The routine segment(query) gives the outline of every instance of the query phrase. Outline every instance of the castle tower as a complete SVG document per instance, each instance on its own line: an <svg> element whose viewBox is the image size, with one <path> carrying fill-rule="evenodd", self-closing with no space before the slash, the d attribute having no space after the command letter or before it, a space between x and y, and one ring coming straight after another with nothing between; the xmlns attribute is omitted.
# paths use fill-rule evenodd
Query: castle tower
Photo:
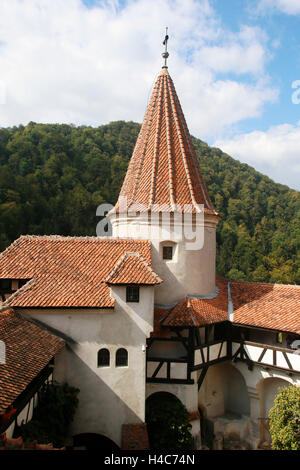
<svg viewBox="0 0 300 470"><path fill-rule="evenodd" d="M112 226L112 236L117 237L126 237L152 240L152 250L153 268L164 281L156 290L155 303L169 305L186 295L209 295L215 291L216 228L220 216L215 210L210 200L179 100L163 54L165 63L155 83L142 125L115 208L109 215Z"/></svg>

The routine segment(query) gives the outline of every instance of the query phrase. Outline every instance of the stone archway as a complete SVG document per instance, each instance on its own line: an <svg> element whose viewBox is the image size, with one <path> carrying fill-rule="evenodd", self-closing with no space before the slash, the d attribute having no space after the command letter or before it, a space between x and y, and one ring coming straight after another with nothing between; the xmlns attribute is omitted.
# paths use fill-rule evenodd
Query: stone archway
<svg viewBox="0 0 300 470"><path fill-rule="evenodd" d="M198 403L199 409L202 413L201 426L201 435L203 444L209 448L221 448L224 444L224 448L232 448L233 443L241 448L246 448L247 443L250 415L250 399L245 379L242 373L229 362L224 362L209 367L204 380L200 388L198 396Z"/></svg>
<svg viewBox="0 0 300 470"><path fill-rule="evenodd" d="M113 451L117 451L121 449L112 441L112 440L101 434L93 433L84 433L73 436L73 447L78 449L78 448L86 450L105 450L105 452Z"/></svg>
<svg viewBox="0 0 300 470"><path fill-rule="evenodd" d="M168 392L155 392L148 397L146 401L146 420L148 431L150 450L192 450L194 446L193 438L189 429L188 414L186 408L176 396Z"/></svg>
<svg viewBox="0 0 300 470"><path fill-rule="evenodd" d="M245 380L241 372L231 364L226 362L214 365L209 367L205 378L201 386L198 397L198 403L207 410L207 418L209 419L221 416L231 416L238 418L250 415L250 400L248 391Z"/></svg>
<svg viewBox="0 0 300 470"><path fill-rule="evenodd" d="M260 402L260 439L259 443L265 442L271 443L271 437L269 431L269 417L268 417L270 409L274 406L274 401L281 388L291 385L289 381L278 377L269 377L264 379L263 379L257 384L257 388Z"/></svg>

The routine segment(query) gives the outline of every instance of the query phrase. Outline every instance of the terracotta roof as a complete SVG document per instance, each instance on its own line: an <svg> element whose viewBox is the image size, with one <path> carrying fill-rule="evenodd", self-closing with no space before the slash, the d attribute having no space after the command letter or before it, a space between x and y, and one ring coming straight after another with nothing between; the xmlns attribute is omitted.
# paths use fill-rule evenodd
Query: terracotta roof
<svg viewBox="0 0 300 470"><path fill-rule="evenodd" d="M257 327L300 334L300 286L290 285L243 282L242 282L230 281L230 290L233 307L233 324ZM228 281L220 276L217 276L217 282L218 294L213 298L204 299L188 297L183 298L171 309L154 308L154 327L153 337L163 337L166 333L164 327L169 326L202 326L229 320Z"/></svg>
<svg viewBox="0 0 300 470"><path fill-rule="evenodd" d="M212 205L201 173L199 164L173 82L166 68L163 68L156 81L146 112L142 126L134 149L115 209L120 212L120 197L126 197L128 208L139 211L146 210L158 211L154 205L165 205L165 211L174 211L179 204L182 211L184 211L184 205L191 204L191 211L195 213L197 204L203 204L206 214L218 215Z"/></svg>
<svg viewBox="0 0 300 470"><path fill-rule="evenodd" d="M221 322L228 320L228 288L226 280L218 276L217 279L217 294L212 298L202 298L186 297L180 300L169 312L165 319L162 319L162 325L167 326L193 326L200 327L209 324Z"/></svg>
<svg viewBox="0 0 300 470"><path fill-rule="evenodd" d="M114 268L106 279L106 283L111 284L133 284L154 285L159 284L163 282L157 274L156 274L139 253L125 253L120 259Z"/></svg>
<svg viewBox="0 0 300 470"><path fill-rule="evenodd" d="M231 295L234 308L234 323L264 328L269 328L275 330L291 332L300 334L300 286L293 285L273 284L243 282L231 281Z"/></svg>
<svg viewBox="0 0 300 470"><path fill-rule="evenodd" d="M18 396L59 351L64 347L64 341L38 326L14 311L10 309L0 313L0 340L4 342L6 347L6 357L5 364L0 364L0 413L4 412L7 407L13 403Z"/></svg>
<svg viewBox="0 0 300 470"><path fill-rule="evenodd" d="M135 252L140 254L151 269L151 243L146 240L135 240L111 238L87 237L31 236L21 236L0 255L0 278L23 279L32 279L7 300L6 304L15 307L82 307L109 308L114 306L114 301L110 296L110 290L105 281L109 274L124 254ZM143 280L139 268L136 273L141 281Z"/></svg>

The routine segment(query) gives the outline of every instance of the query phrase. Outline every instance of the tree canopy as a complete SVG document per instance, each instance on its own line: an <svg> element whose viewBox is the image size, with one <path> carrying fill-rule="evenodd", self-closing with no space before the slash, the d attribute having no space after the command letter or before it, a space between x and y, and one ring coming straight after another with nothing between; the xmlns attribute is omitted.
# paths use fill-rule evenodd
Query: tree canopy
<svg viewBox="0 0 300 470"><path fill-rule="evenodd" d="M274 406L269 412L270 424L270 432L272 440L272 448L275 450L300 450L300 388L291 384L289 387L285 387L281 389L275 399Z"/></svg>
<svg viewBox="0 0 300 470"><path fill-rule="evenodd" d="M27 125L0 129L0 250L4 249L21 234L96 235L96 226L100 219L96 217L96 209L102 202L115 204L135 144L140 125L133 122L117 121L97 128L62 124L39 124L31 122ZM210 147L199 139L192 138L199 159L202 172L212 201L222 217L217 230L217 273L238 280L243 280L288 283L300 283L300 193L276 183L247 165L235 160L218 149Z"/></svg>

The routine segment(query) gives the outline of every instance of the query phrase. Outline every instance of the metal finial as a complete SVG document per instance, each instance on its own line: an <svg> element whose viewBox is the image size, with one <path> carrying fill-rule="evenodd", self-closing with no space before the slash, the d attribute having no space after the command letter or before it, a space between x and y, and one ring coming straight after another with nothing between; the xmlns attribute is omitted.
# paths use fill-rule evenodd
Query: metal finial
<svg viewBox="0 0 300 470"><path fill-rule="evenodd" d="M166 27L166 33L165 38L163 42L163 45L165 45L165 50L162 54L162 56L164 59L164 64L163 68L167 68L167 60L169 56L169 54L167 50L167 45L169 37L168 34L168 27Z"/></svg>

